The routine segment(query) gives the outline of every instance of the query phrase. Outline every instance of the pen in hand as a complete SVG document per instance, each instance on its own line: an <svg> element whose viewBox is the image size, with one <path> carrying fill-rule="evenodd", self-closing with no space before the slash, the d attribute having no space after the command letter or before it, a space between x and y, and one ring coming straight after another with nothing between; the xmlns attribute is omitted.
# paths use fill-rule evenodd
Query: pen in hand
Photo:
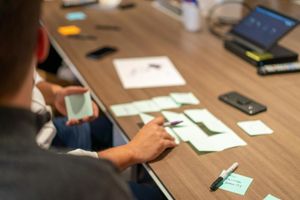
<svg viewBox="0 0 300 200"><path fill-rule="evenodd" d="M162 125L165 127L175 126L183 122L182 120L177 120L179 121L166 122Z"/></svg>

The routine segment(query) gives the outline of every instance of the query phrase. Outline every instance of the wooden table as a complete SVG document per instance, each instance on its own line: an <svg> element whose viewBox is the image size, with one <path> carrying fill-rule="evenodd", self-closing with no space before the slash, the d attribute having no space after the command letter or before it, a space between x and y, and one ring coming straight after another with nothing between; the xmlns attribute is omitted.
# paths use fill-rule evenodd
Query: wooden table
<svg viewBox="0 0 300 200"><path fill-rule="evenodd" d="M147 165L155 175L162 185L169 193L169 198L182 199L262 199L269 193L283 199L300 199L300 138L300 73L263 77L256 75L256 69L224 49L221 41L204 30L198 33L190 33L185 31L179 22L165 15L152 7L149 1L137 1L137 7L126 11L100 11L94 8L84 8L60 9L58 1L44 3L43 21L49 32L52 43L83 84L90 87L96 100L128 138L132 138L139 129L136 123L140 122L139 116L116 118L109 109L110 105L138 100L148 99L156 96L167 95L171 92L192 92L201 100L201 104L196 106L184 106L176 111L181 111L188 108L206 108L236 132L249 145L208 154L198 155L188 144L182 143L177 147L166 152L156 160ZM166 55L171 59L187 82L185 86L147 89L136 89L124 90L112 63L113 58L155 56ZM209 186L219 174L221 170L228 167L235 161L240 163L237 173L254 178L254 180L244 197L221 190L214 192L209 192ZM248 116L239 111L228 106L218 100L219 95L232 90L240 92L268 106L268 111L255 116ZM250 137L236 125L237 121L260 119L274 130L274 134L265 136ZM56 32L59 26L74 24L80 27L84 35L94 35L99 38L95 41L75 39L62 36ZM104 45L118 46L119 51L115 54L98 61L88 60L85 56L86 52ZM300 27L283 39L281 43L299 53L300 49ZM65 13L79 10L83 11L88 15L87 20L72 22L65 20ZM120 26L122 31L107 31L94 29L96 24L107 24Z"/></svg>

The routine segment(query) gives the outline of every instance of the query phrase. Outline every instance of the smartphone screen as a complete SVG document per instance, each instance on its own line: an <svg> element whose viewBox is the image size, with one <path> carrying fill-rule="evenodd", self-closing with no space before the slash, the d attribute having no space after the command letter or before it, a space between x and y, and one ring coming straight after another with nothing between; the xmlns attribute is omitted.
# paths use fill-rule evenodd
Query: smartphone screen
<svg viewBox="0 0 300 200"><path fill-rule="evenodd" d="M117 48L108 46L103 46L105 47L102 47L98 49L92 51L86 54L88 55L86 55L88 58L97 59L103 58L103 57L113 53L117 51Z"/></svg>

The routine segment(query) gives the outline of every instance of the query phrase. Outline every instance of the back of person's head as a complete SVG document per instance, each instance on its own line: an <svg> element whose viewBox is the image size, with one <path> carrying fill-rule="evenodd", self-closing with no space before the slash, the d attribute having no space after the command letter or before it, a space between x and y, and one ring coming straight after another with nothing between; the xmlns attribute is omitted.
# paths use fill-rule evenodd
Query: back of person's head
<svg viewBox="0 0 300 200"><path fill-rule="evenodd" d="M40 14L41 0L0 0L0 36L1 40L0 49L0 97L4 95L12 95L18 92L30 69L32 60L35 53Z"/></svg>

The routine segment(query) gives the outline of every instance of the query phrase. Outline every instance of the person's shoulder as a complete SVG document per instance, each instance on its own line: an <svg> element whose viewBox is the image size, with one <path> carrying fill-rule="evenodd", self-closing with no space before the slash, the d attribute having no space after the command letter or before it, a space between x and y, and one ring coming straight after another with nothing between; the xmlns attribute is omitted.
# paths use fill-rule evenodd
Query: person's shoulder
<svg viewBox="0 0 300 200"><path fill-rule="evenodd" d="M61 154L57 154L53 155L49 154L52 160L50 166L50 170L48 167L48 172L52 173L60 180L57 180L56 184L59 184L61 188L71 187L72 194L76 193L75 197L78 195L82 197L81 199L130 199L130 193L127 184L123 180L116 168L109 161L101 159L97 159L81 156L77 156Z"/></svg>

